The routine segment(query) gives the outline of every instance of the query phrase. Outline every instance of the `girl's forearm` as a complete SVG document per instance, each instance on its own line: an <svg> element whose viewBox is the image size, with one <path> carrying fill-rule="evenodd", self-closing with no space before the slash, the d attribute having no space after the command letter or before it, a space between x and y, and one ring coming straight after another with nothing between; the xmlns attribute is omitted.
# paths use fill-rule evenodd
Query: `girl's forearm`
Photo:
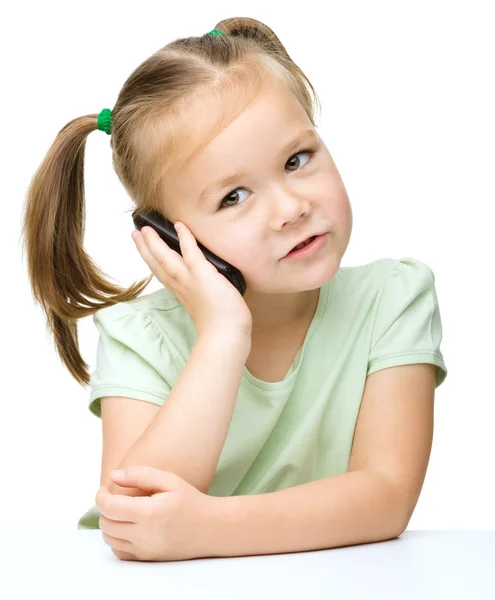
<svg viewBox="0 0 495 600"><path fill-rule="evenodd" d="M243 369L250 352L251 342L250 337L234 336L223 332L198 339L183 371L153 421L125 456L117 468L124 469L132 465L146 465L175 473L204 493L208 492L230 425ZM148 494L135 488L124 488L112 482L109 492L138 496Z"/></svg>

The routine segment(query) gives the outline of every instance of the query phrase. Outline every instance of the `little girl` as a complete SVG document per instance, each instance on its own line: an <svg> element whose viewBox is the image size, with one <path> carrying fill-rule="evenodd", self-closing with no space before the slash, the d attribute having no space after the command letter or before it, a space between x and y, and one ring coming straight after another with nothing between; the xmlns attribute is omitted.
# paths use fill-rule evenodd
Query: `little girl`
<svg viewBox="0 0 495 600"><path fill-rule="evenodd" d="M350 457L367 377L380 370L407 365L430 365L435 389L446 379L447 371L440 348L442 329L432 269L418 258L384 258L358 267L340 267L352 230L352 214L346 190L329 150L315 128L314 109L319 100L309 81L270 28L253 18L223 19L209 34L174 40L142 63L125 81L113 110L76 118L61 129L30 184L23 228L32 292L45 311L60 358L78 383L90 385L89 410L103 421L102 485L110 486L112 469L141 463L175 473L206 494L221 497L267 494L358 469ZM87 135L98 128L109 134L115 170L139 211L157 211L176 225L183 255L170 248L151 227L136 231L135 246L153 274L125 290L108 281L84 250L84 154ZM78 347L77 319L91 315L99 332L96 369L90 377ZM243 295L203 256L196 241L241 271L247 287ZM78 529L99 529L99 511L94 505L79 519ZM138 297L154 275L164 285L159 291ZM111 492L139 496L138 490L112 484Z"/></svg>

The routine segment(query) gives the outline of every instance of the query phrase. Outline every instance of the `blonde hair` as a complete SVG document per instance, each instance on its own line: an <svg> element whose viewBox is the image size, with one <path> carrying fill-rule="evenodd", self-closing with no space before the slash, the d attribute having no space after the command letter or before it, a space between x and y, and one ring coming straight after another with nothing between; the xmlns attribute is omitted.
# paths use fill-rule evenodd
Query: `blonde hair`
<svg viewBox="0 0 495 600"><path fill-rule="evenodd" d="M225 35L206 35L175 39L148 58L132 72L122 87L112 112L111 146L114 169L139 211L157 210L163 213L167 176L178 173L182 164L211 140L257 97L266 84L283 86L294 94L315 126L315 109L320 103L314 88L301 70L292 60L276 35L268 26L252 18L227 18L214 27ZM152 280L153 274L125 289L111 282L86 252L83 245L85 218L84 185L84 154L87 135L97 129L97 113L74 118L60 130L32 179L26 195L22 232L27 259L28 274L34 299L42 307L59 356L74 378L82 385L90 384L88 368L79 351L77 320L108 306L136 298ZM220 103L220 118L205 132L193 128L201 126L201 118L195 118L195 111L200 117L202 104L213 101ZM193 148L190 140L203 140Z"/></svg>

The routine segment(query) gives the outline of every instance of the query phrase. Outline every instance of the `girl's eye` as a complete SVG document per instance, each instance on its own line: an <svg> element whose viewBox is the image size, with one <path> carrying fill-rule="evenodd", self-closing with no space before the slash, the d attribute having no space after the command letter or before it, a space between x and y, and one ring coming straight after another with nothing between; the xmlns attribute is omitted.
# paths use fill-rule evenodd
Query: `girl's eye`
<svg viewBox="0 0 495 600"><path fill-rule="evenodd" d="M288 163L292 160L292 158L297 156L301 154L306 154L310 157L306 163L301 168L307 165L316 150L310 149L306 149L301 151L300 151L290 157ZM222 209L224 204L229 198L232 195L239 190L246 188L239 187L231 191L228 195L224 197L220 204L219 208ZM239 206L239 204L227 204L226 207ZM291 165L297 167L300 165Z"/></svg>

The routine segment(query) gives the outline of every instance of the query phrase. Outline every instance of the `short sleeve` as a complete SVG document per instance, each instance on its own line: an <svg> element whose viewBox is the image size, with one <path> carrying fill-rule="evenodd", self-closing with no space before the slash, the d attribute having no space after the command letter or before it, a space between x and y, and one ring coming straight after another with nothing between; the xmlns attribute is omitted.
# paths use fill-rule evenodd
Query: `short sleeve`
<svg viewBox="0 0 495 600"><path fill-rule="evenodd" d="M163 404L172 387L166 374L172 370L166 368L174 361L169 348L165 343L164 335L147 314L128 303L119 303L100 310L93 315L93 321L99 332L97 351L97 366L90 378L91 389L88 408L96 416L101 418L101 408L100 399L105 396L122 396L138 399L159 405Z"/></svg>
<svg viewBox="0 0 495 600"><path fill-rule="evenodd" d="M412 258L402 258L395 262L385 279L378 302L369 355L367 375L384 368L406 364L429 363L436 365L435 388L442 384L447 375L447 370L440 347L442 336L442 325L435 285L435 277L430 267L422 261Z"/></svg>

